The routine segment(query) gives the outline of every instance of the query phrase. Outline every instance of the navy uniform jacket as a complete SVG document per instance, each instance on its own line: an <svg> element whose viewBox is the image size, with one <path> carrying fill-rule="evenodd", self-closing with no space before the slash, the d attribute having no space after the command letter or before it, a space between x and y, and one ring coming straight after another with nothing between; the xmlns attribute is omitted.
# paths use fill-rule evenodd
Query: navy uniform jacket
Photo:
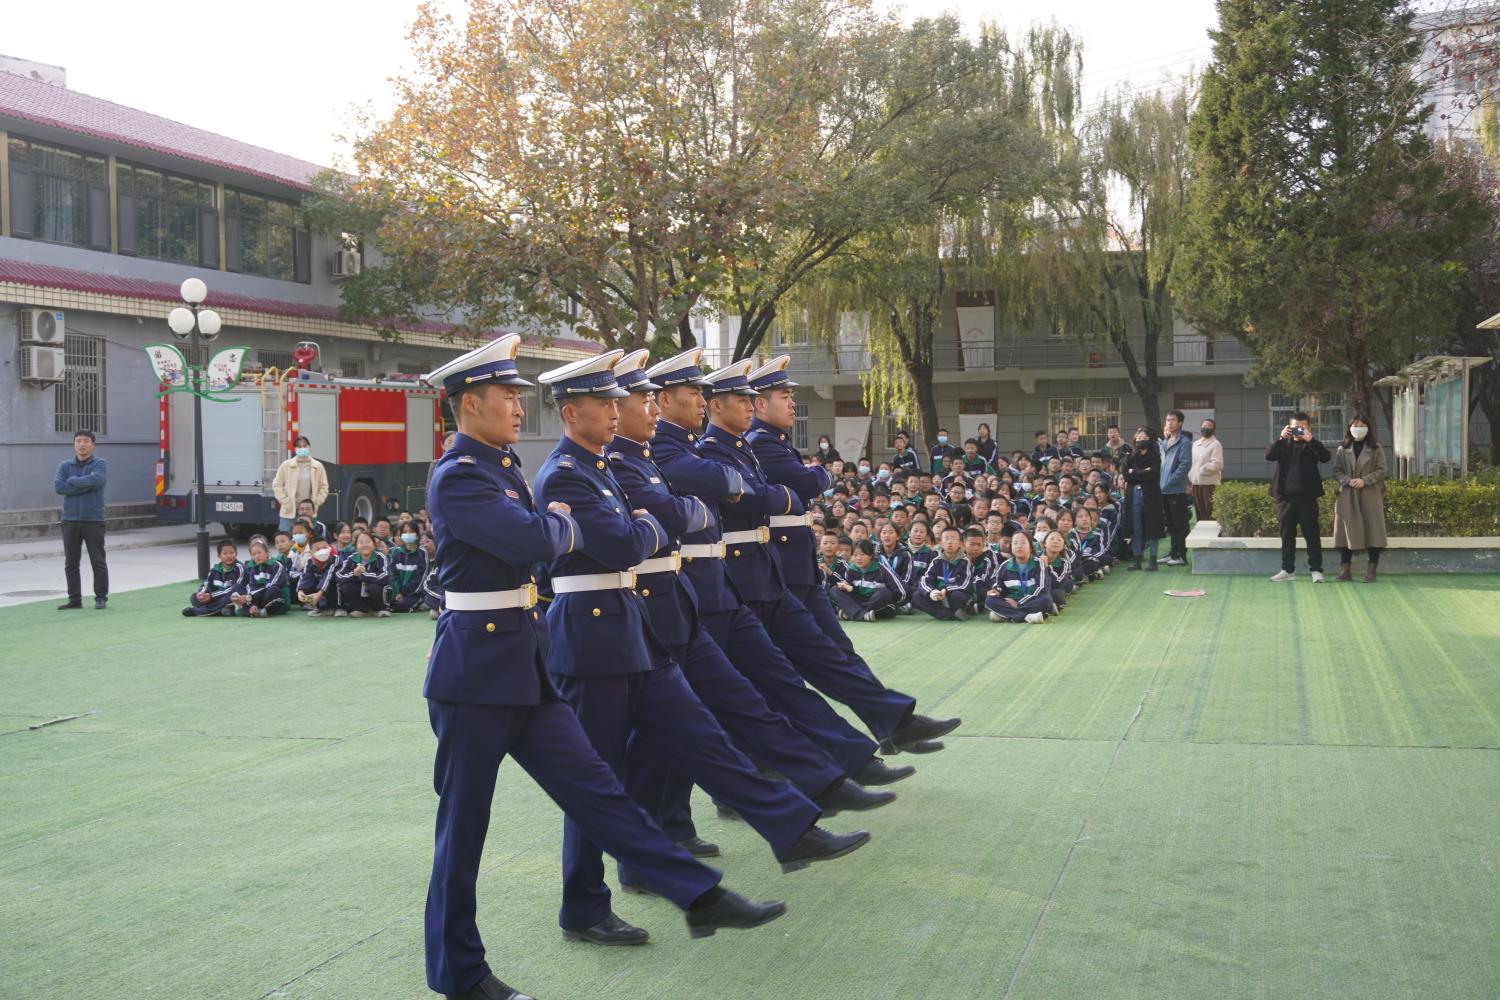
<svg viewBox="0 0 1500 1000"><path fill-rule="evenodd" d="M337 579L342 582L366 582L384 585L390 576L388 558L377 550L372 552L367 561L362 562L360 557L357 553L347 558L341 565L336 573ZM365 566L364 573L360 576L354 575L354 569L360 565Z"/></svg>
<svg viewBox="0 0 1500 1000"><path fill-rule="evenodd" d="M1041 561L1035 556L1024 565L1017 563L1014 558L1006 560L1000 567L992 585L1002 598L1016 600L1018 603L1038 593L1045 593L1050 591L1048 576Z"/></svg>
<svg viewBox="0 0 1500 1000"><path fill-rule="evenodd" d="M681 544L717 544L722 537L716 506L740 501L748 490L743 478L736 470L697 454L696 445L700 435L665 420L658 420L656 435L651 444L652 457L671 492L679 496L696 496L708 506L709 522L705 530L683 534ZM733 611L743 602L727 576L723 559L684 559L683 575L696 593L698 610L705 614Z"/></svg>
<svg viewBox="0 0 1500 1000"><path fill-rule="evenodd" d="M390 565L390 587L393 593L405 596L417 595L421 592L427 573L427 554L419 545L415 550L408 550L403 546L391 548L388 558Z"/></svg>
<svg viewBox="0 0 1500 1000"><path fill-rule="evenodd" d="M534 482L539 505L560 501L570 506L584 543L554 557L547 568L550 578L627 571L669 543L668 534L653 515L633 518L624 493L612 474L604 457L564 437L542 465ZM558 676L605 676L648 671L664 664L670 656L651 631L642 599L634 589L619 588L554 595L547 610L549 645L546 661L549 672Z"/></svg>
<svg viewBox="0 0 1500 1000"><path fill-rule="evenodd" d="M982 597L991 585L999 569L1002 559L996 551L987 548L977 559L971 559L974 581L973 592Z"/></svg>
<svg viewBox="0 0 1500 1000"><path fill-rule="evenodd" d="M929 472L934 475L939 475L949 459L961 453L960 449L944 444L934 444L929 451Z"/></svg>
<svg viewBox="0 0 1500 1000"><path fill-rule="evenodd" d="M222 562L215 562L196 593L206 593L215 598L228 594L243 593L243 584L245 567L243 563L237 560L227 568Z"/></svg>
<svg viewBox="0 0 1500 1000"><path fill-rule="evenodd" d="M909 446L905 449L895 452L891 460L891 464L894 470L906 469L910 472L915 473L919 471L919 461L915 450Z"/></svg>
<svg viewBox="0 0 1500 1000"><path fill-rule="evenodd" d="M832 484L831 474L820 466L807 467L785 432L761 421L757 417L745 438L759 463L766 480L773 484L787 487L799 497L805 507ZM815 539L810 528L803 527L771 528L771 547L778 553L785 581L792 586L816 586L820 581L821 573L816 567L817 557Z"/></svg>
<svg viewBox="0 0 1500 1000"><path fill-rule="evenodd" d="M518 458L510 450L497 450L459 433L451 449L437 460L428 490L428 503L437 549L438 581L444 591L475 593L513 590L532 583L531 565L573 551L583 538L573 517L558 512L537 513ZM472 704L522 706L539 704L544 694L555 697L555 692L539 668L545 655L547 632L536 609L515 608L489 611L445 611L438 620L423 695L432 700Z"/></svg>
<svg viewBox="0 0 1500 1000"><path fill-rule="evenodd" d="M254 598L262 595L265 591L270 590L276 593L270 596L284 596L281 592L287 583L287 567L282 563L269 559L264 564L246 563L241 580L240 593Z"/></svg>
<svg viewBox="0 0 1500 1000"><path fill-rule="evenodd" d="M935 590L945 590L951 598L956 591L966 594L972 599L975 593L976 580L971 562L962 552L957 559L949 561L939 552L928 566L918 586L921 592L926 593Z"/></svg>
<svg viewBox="0 0 1500 1000"><path fill-rule="evenodd" d="M705 531L713 519L706 505L694 496L673 496L654 461L652 447L617 435L607 452L610 469L625 495L627 508L648 510L668 533L665 543L648 558L669 557L677 551L677 539L685 534ZM666 572L641 576L637 588L646 603L654 630L662 643L671 648L690 645L698 630L696 598L689 583L678 573Z"/></svg>
<svg viewBox="0 0 1500 1000"><path fill-rule="evenodd" d="M789 487L773 485L767 481L752 450L742 438L710 423L707 431L699 440L699 453L736 471L754 492L748 492L736 503L720 503L719 511L723 531L727 534L732 532L765 529L770 515L802 514L805 510L800 499ZM785 581L777 558L768 545L750 542L728 544L725 562L733 584L746 601L774 601L780 599L785 588Z"/></svg>
<svg viewBox="0 0 1500 1000"><path fill-rule="evenodd" d="M905 585L889 565L873 559L866 568L862 569L851 561L843 564L840 571L841 581L853 585L857 594L862 597L868 597L880 586L886 586L898 601L904 601L906 597Z"/></svg>
<svg viewBox="0 0 1500 1000"><path fill-rule="evenodd" d="M304 594L322 593L327 597L334 596L333 592L336 588L335 574L340 564L338 557L334 554L320 567L309 555L296 584L296 589Z"/></svg>

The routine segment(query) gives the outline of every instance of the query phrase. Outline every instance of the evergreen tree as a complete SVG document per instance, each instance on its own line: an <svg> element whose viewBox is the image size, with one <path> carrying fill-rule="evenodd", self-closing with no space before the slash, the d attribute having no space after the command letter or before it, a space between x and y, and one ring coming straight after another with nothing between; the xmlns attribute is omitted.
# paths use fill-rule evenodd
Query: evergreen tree
<svg viewBox="0 0 1500 1000"><path fill-rule="evenodd" d="M1292 391L1346 380L1355 412L1370 413L1375 402L1374 378L1438 343L1451 326L1456 283L1463 273L1459 249L1488 224L1489 209L1469 192L1444 182L1444 169L1422 129L1428 110L1416 72L1421 45L1405 0L1220 0L1213 63L1206 73L1190 132L1194 166L1187 224L1174 284L1186 317L1208 331L1240 335L1257 354L1256 379Z"/></svg>

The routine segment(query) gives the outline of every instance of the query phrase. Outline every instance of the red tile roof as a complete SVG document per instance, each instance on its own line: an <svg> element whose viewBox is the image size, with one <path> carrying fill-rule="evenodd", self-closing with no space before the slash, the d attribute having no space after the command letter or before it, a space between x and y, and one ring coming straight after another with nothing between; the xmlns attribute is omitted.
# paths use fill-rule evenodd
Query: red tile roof
<svg viewBox="0 0 1500 1000"><path fill-rule="evenodd" d="M0 258L0 283L11 283L84 293L118 296L181 305L179 286L170 283L69 269ZM211 289L204 305L218 309L239 309L271 315L348 322L340 317L335 307L232 294ZM604 349L600 343L583 339L558 337L548 340L535 336L523 336L523 343L532 346L550 346L598 354ZM393 325L402 331L443 336L457 332L459 328L451 324L432 322L398 322ZM490 338L501 335L504 331L489 331Z"/></svg>
<svg viewBox="0 0 1500 1000"><path fill-rule="evenodd" d="M0 72L0 115L202 163L310 191L310 179L324 168L312 163L51 84L41 82L19 74Z"/></svg>

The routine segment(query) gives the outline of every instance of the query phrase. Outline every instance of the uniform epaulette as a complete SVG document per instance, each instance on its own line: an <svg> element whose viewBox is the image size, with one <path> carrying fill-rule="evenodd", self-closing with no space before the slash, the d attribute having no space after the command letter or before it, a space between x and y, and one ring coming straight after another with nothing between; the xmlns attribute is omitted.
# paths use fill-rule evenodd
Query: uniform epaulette
<svg viewBox="0 0 1500 1000"><path fill-rule="evenodd" d="M716 443L716 439L712 436L704 436L699 439L699 444Z"/></svg>
<svg viewBox="0 0 1500 1000"><path fill-rule="evenodd" d="M605 454L610 461L623 460L625 457L621 452L609 452Z"/></svg>
<svg viewBox="0 0 1500 1000"><path fill-rule="evenodd" d="M572 457L567 455L561 455L557 457L556 462L557 467L570 469L574 467L574 462Z"/></svg>
<svg viewBox="0 0 1500 1000"><path fill-rule="evenodd" d="M477 464L477 460L473 455L465 454L461 454L454 460L458 463L463 464Z"/></svg>

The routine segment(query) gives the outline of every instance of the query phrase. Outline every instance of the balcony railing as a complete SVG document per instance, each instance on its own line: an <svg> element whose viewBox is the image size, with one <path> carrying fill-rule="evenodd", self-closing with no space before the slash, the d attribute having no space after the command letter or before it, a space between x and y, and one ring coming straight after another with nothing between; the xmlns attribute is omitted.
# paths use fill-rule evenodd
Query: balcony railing
<svg viewBox="0 0 1500 1000"><path fill-rule="evenodd" d="M1047 341L1029 340L971 344L942 343L934 346L934 371L939 373L1011 371L1015 370L1116 369L1124 366L1116 349L1107 342L1081 344L1075 340L1061 338ZM1248 365L1254 357L1241 342L1231 339L1212 340L1199 336L1165 338L1158 346L1158 366L1164 370ZM791 353L794 367L805 375L856 376L870 369L871 354L864 346L836 345L771 345L768 353ZM1138 360L1144 358L1144 338L1132 338L1130 344Z"/></svg>

